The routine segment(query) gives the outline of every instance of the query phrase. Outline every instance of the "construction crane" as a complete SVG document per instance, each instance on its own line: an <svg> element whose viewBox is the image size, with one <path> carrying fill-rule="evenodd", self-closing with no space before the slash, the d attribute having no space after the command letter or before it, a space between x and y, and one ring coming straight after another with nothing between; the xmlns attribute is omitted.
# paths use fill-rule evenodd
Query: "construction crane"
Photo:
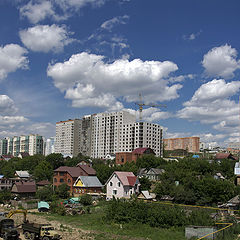
<svg viewBox="0 0 240 240"><path fill-rule="evenodd" d="M139 94L139 102L135 103L135 104L139 106L139 120L142 121L142 116L143 106L156 107L166 107L166 105L160 104L147 104L143 103L142 98L142 96L140 92Z"/></svg>

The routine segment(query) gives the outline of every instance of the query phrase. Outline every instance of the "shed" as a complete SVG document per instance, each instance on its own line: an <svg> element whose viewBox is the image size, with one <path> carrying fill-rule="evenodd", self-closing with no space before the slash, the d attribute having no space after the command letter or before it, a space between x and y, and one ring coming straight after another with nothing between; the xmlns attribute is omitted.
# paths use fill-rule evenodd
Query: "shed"
<svg viewBox="0 0 240 240"><path fill-rule="evenodd" d="M45 212L49 211L49 209L50 207L48 203L44 201L40 201L39 203L38 201L38 211L41 212Z"/></svg>

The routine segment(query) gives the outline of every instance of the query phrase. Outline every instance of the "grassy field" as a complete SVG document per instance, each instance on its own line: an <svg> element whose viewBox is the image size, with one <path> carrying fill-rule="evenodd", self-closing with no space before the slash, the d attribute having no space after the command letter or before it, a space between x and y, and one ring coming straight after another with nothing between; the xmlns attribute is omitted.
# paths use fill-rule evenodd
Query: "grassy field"
<svg viewBox="0 0 240 240"><path fill-rule="evenodd" d="M147 225L140 224L136 223L120 224L113 224L115 223L110 224L103 220L104 212L104 206L97 206L91 208L91 214L87 214L72 216L61 216L53 214L48 214L47 217L50 220L56 220L62 223L71 225L76 228L78 227L82 229L92 231L92 236L97 240L103 240L105 239L110 240L115 239L113 240L120 239L118 240L125 239L141 239L164 240L185 240L184 233L184 228L173 228L169 229L153 228Z"/></svg>

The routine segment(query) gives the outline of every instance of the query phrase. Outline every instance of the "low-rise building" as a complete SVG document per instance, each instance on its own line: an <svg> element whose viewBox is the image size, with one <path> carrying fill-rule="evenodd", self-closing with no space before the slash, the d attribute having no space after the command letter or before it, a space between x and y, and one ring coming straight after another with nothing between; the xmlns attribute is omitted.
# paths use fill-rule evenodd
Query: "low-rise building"
<svg viewBox="0 0 240 240"><path fill-rule="evenodd" d="M164 139L164 146L165 150L174 150L181 149L186 150L189 152L199 152L199 148L200 138L198 137L186 137L184 138L176 138Z"/></svg>
<svg viewBox="0 0 240 240"><path fill-rule="evenodd" d="M117 152L116 155L116 164L121 165L122 165L128 162L128 163L133 162L137 163L136 162L138 158L143 156L144 155L151 155L149 154L155 155L155 153L151 148L147 148L148 147L144 148L139 148L135 149L131 152Z"/></svg>
<svg viewBox="0 0 240 240"><path fill-rule="evenodd" d="M140 185L138 178L131 172L125 172L115 171L110 177L106 183L107 192L107 196L106 197L108 201L114 197L117 198L129 198L134 194L138 194Z"/></svg>
<svg viewBox="0 0 240 240"><path fill-rule="evenodd" d="M78 196L89 193L98 193L98 194L102 193L102 190L103 186L99 180L96 176L79 176L74 184L74 189L73 193L75 197Z"/></svg>
<svg viewBox="0 0 240 240"><path fill-rule="evenodd" d="M35 181L18 181L20 182L15 182L12 187L11 193L14 194L19 197L26 197L26 198L30 197L34 197L36 193L36 185Z"/></svg>
<svg viewBox="0 0 240 240"><path fill-rule="evenodd" d="M160 180L160 175L164 173L165 171L164 169L154 168L146 169L148 168L144 168L140 169L138 176L139 178L144 177L148 178L149 180L156 181Z"/></svg>
<svg viewBox="0 0 240 240"><path fill-rule="evenodd" d="M77 167L72 167L62 166L54 170L53 184L56 188L57 187L62 184L65 183L70 187L70 192L72 193L74 192L74 188L73 186L79 176L94 176L96 175L96 171L93 168L88 165L84 165L78 164Z"/></svg>

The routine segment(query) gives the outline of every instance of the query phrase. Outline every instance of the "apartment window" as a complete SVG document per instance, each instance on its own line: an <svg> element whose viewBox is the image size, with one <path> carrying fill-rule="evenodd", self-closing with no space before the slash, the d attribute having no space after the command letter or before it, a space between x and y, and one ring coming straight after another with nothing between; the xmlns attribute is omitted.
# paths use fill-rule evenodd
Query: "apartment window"
<svg viewBox="0 0 240 240"><path fill-rule="evenodd" d="M61 178L60 181L61 183L64 182L64 179Z"/></svg>
<svg viewBox="0 0 240 240"><path fill-rule="evenodd" d="M54 182L57 182L57 178L54 178Z"/></svg>

